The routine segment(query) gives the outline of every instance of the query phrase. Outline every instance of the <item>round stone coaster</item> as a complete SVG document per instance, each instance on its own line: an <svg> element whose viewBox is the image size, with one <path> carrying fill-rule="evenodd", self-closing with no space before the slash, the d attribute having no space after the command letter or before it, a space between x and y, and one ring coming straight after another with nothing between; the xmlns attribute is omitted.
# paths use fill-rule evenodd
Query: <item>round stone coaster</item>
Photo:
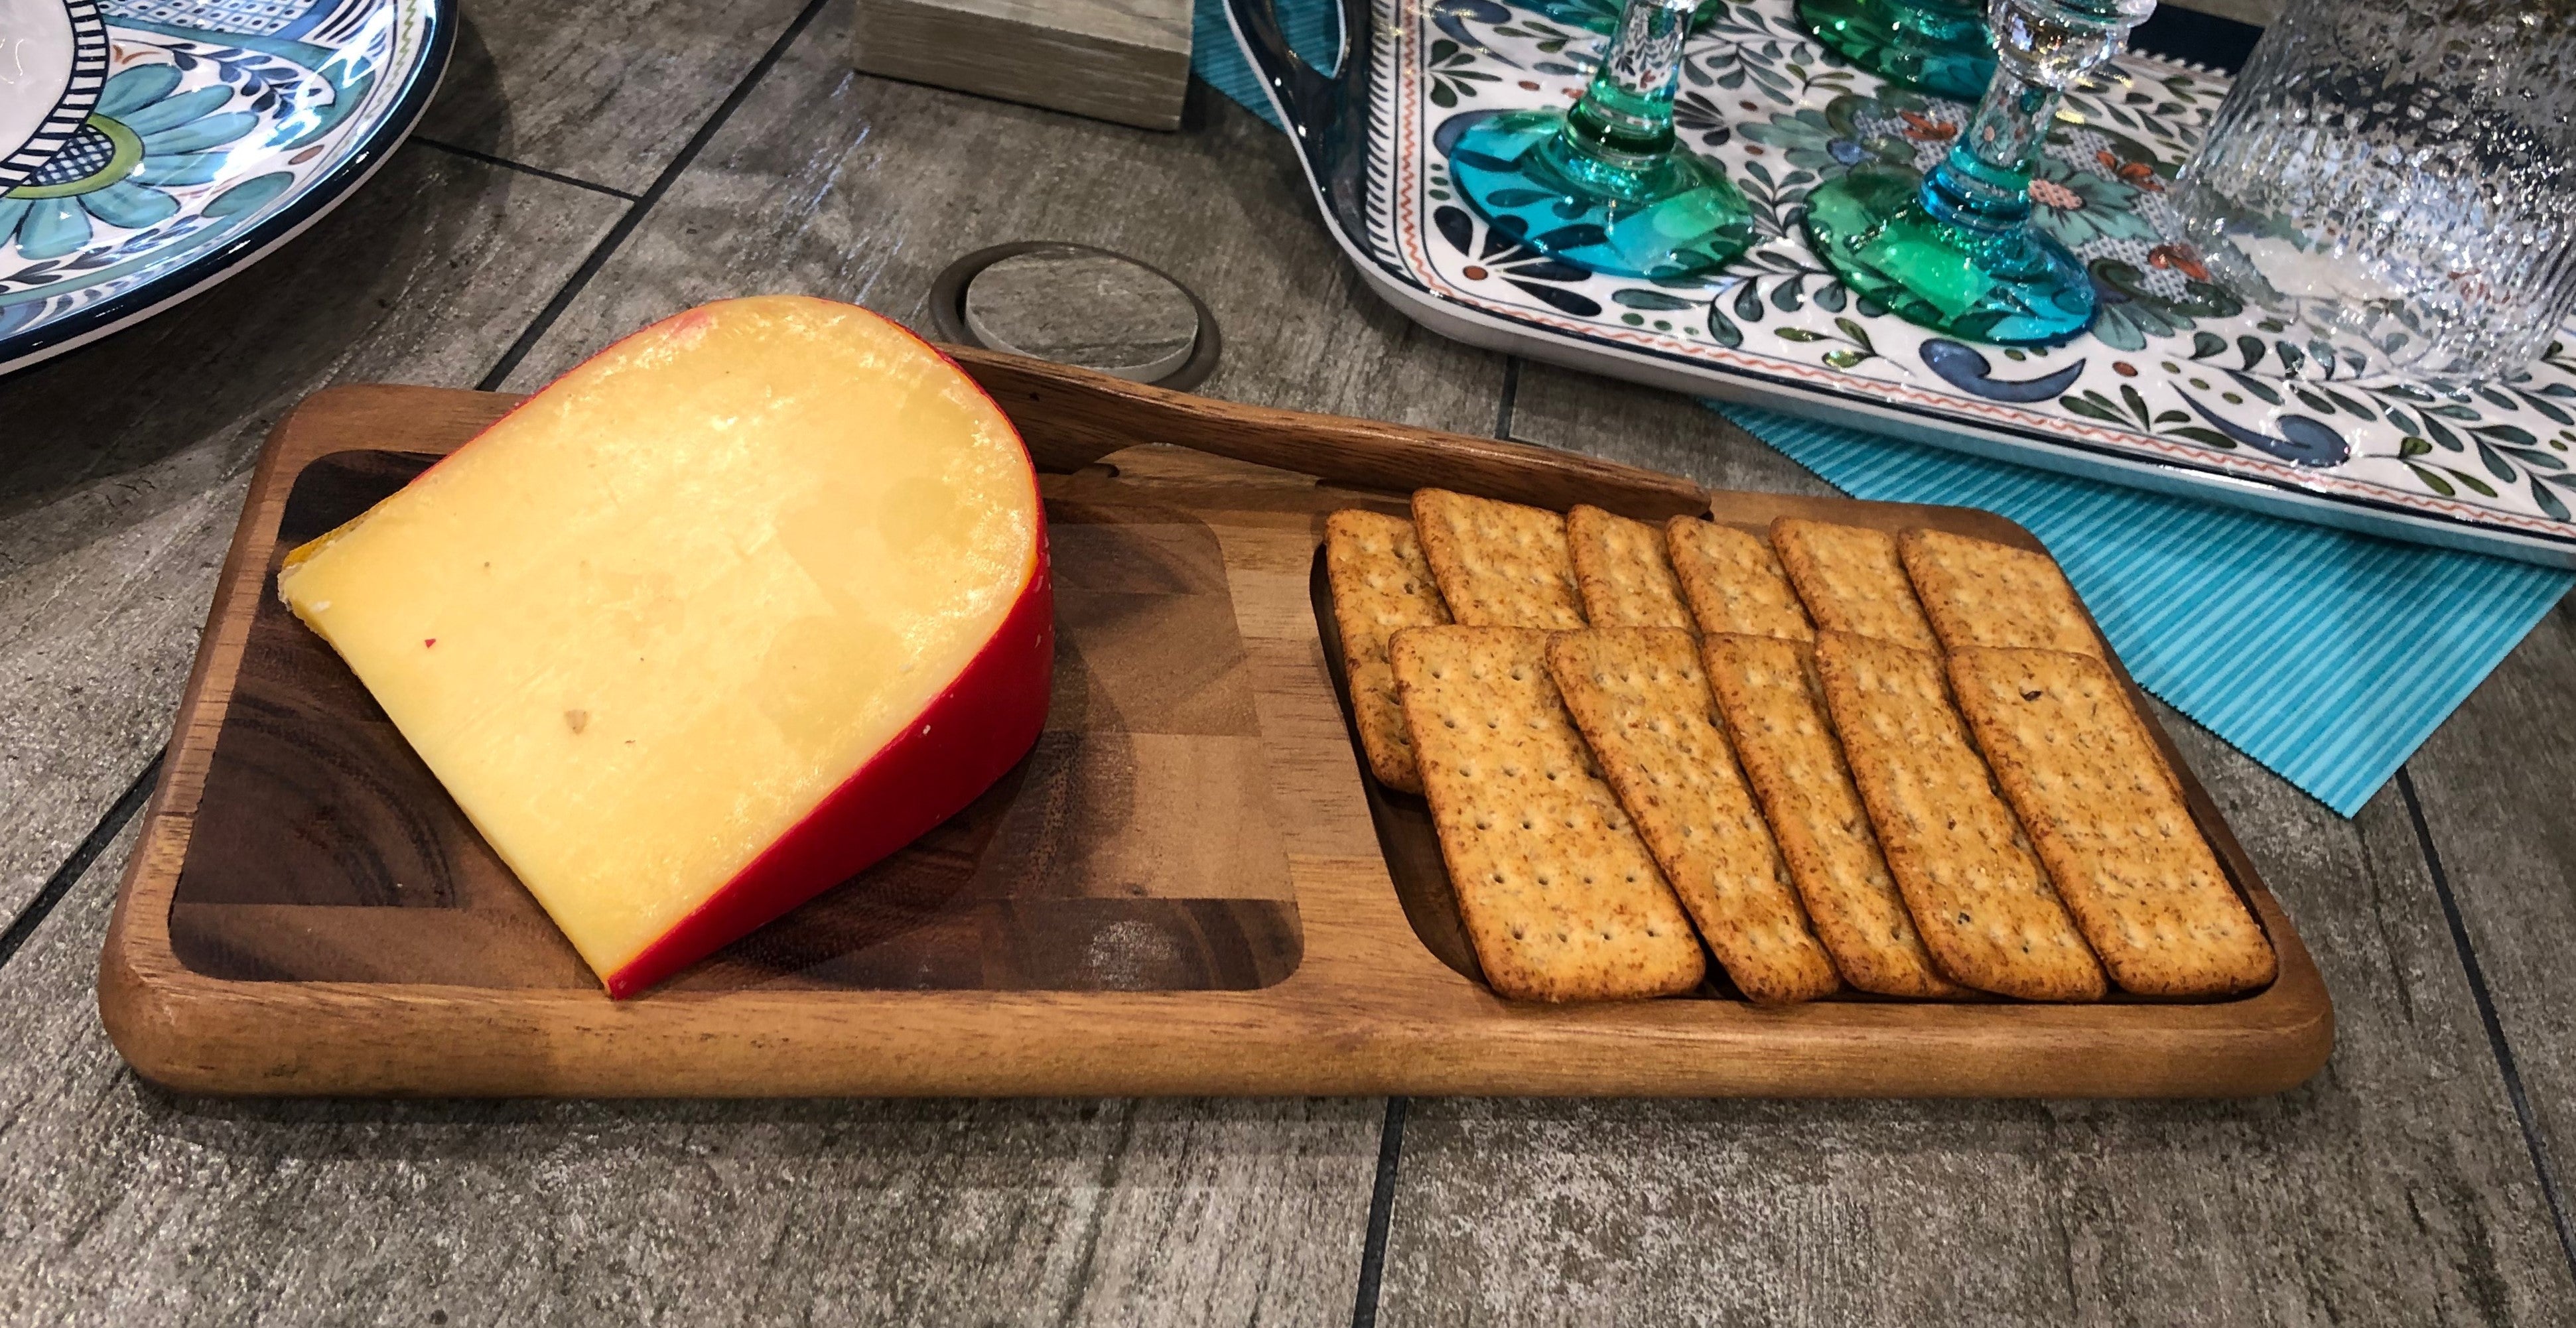
<svg viewBox="0 0 2576 1328"><path fill-rule="evenodd" d="M1199 336L1197 308L1186 292L1166 278L1134 262L1106 253L1072 249L1025 252L996 261L971 277L963 297L963 317L974 336L991 348L1092 369L1137 382L1156 382L1189 362Z"/></svg>

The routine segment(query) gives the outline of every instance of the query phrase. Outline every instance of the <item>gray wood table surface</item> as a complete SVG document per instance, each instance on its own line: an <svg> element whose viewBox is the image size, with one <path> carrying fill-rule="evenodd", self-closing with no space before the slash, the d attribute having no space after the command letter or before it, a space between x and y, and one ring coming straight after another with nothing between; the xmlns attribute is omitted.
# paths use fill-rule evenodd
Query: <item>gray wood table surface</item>
<svg viewBox="0 0 2576 1328"><path fill-rule="evenodd" d="M469 0L454 66L419 135L349 204L249 273L172 313L0 384L0 919L0 1322L182 1323L2123 1324L2546 1324L2576 1321L2560 1161L2576 1164L2576 821L2576 619L2563 604L2354 821L2340 819L2183 719L2164 716L2316 952L2340 1012L2338 1051L2312 1083L2270 1100L2209 1103L1803 1103L1450 1100L406 1104L212 1101L165 1095L126 1072L97 1025L92 982L106 919L261 436L302 395L334 381L533 388L632 327L710 297L784 289L855 300L923 328L932 276L959 253L1012 240L1072 240L1132 253L1183 280L1213 308L1228 344L1211 395L1521 438L1739 487L1822 491L1814 478L1689 402L1441 342L1368 296L1319 227L1283 140L1201 86L1180 135L1129 130L851 73L851 0Z"/></svg>

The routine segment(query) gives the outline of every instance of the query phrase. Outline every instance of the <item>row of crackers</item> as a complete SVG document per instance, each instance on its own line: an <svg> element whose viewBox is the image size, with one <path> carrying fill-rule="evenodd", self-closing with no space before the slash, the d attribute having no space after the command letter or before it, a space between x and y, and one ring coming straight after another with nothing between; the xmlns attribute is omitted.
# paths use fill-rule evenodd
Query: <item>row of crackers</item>
<svg viewBox="0 0 2576 1328"><path fill-rule="evenodd" d="M2095 1001L2116 986L2146 996L2215 997L2268 984L2276 968L2269 941L2225 877L2064 577L2046 556L1962 536L1780 519L1763 535L1692 517L1658 527L1581 505L1567 515L1434 489L1413 497L1413 520L1353 509L1328 518L1327 565L1361 746L1381 782L1428 798L1464 923L1491 985L1506 997L1551 1000L1645 997L1695 990L1711 953L1737 987L1758 1003L1800 1002L1849 989L1895 997Z"/></svg>

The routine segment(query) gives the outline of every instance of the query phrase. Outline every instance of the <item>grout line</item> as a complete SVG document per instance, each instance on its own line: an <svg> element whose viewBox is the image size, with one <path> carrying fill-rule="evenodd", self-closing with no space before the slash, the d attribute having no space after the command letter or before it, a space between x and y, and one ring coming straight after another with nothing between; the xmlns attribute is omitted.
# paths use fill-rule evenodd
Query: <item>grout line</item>
<svg viewBox="0 0 2576 1328"><path fill-rule="evenodd" d="M2572 1271L2576 1271L2576 1248L2543 1137L2532 1112L2515 1056L2505 1036L2488 987L2424 816L2408 769L2401 765L2395 778L2429 869L2456 951L2464 969L2482 1025L2501 1075L2549 1210L2563 1255Z"/></svg>
<svg viewBox="0 0 2576 1328"><path fill-rule="evenodd" d="M638 195L629 192L477 150L415 134L409 140L426 147L471 160L633 202L638 200Z"/></svg>
<svg viewBox="0 0 2576 1328"><path fill-rule="evenodd" d="M509 376L682 174L821 11L826 0L809 0L800 13L661 172L612 227L529 326L477 385L480 390L496 390Z"/></svg>
<svg viewBox="0 0 2576 1328"><path fill-rule="evenodd" d="M1379 1304L1380 1288L1399 1165L1408 1098L1392 1095L1387 1102L1352 1321L1354 1328L1374 1328Z"/></svg>
<svg viewBox="0 0 2576 1328"><path fill-rule="evenodd" d="M1505 375L1501 390L1496 422L1493 435L1498 440L1512 441L1517 391L1522 361L1519 356L1507 356Z"/></svg>
<svg viewBox="0 0 2576 1328"><path fill-rule="evenodd" d="M163 756L157 753L80 843L0 936L0 966L5 966L146 803L163 763Z"/></svg>

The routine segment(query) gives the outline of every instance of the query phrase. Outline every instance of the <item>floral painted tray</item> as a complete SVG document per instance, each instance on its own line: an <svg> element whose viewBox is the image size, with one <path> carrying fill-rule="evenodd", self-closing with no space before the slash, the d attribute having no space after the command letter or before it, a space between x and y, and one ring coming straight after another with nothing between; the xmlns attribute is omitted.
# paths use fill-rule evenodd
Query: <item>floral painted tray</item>
<svg viewBox="0 0 2576 1328"><path fill-rule="evenodd" d="M155 312L219 281L298 233L371 175L425 108L443 70L455 23L449 0L0 0L0 42L17 77L0 77L0 375L29 365Z"/></svg>
<svg viewBox="0 0 2576 1328"><path fill-rule="evenodd" d="M2225 78L2132 52L2109 78L2070 92L2032 189L2037 221L2085 260L2102 301L2096 328L2068 346L2033 352L1967 344L1916 328L1852 296L1807 249L1799 220L1807 191L1865 161L1929 165L1950 148L1972 107L1895 87L1840 62L1807 36L1787 0L1710 0L1686 49L1676 126L1688 146L1722 163L1752 203L1762 242L1716 283L1672 286L1594 276L1486 227L1450 187L1447 155L1467 125L1498 111L1572 102L1589 76L1603 42L1584 24L1616 14L1616 0L1542 0L1537 9L1490 0L1383 0L1343 6L1345 56L1328 76L1296 56L1265 0L1227 0L1237 39L1293 137L1335 236L1375 289L1417 321L1458 340L1626 378L2152 489L2181 492L2315 522L2576 567L2576 334L2513 380L2486 385L2360 380L2324 346L2303 344L2215 280L2180 234L2169 187L2228 89Z"/></svg>

